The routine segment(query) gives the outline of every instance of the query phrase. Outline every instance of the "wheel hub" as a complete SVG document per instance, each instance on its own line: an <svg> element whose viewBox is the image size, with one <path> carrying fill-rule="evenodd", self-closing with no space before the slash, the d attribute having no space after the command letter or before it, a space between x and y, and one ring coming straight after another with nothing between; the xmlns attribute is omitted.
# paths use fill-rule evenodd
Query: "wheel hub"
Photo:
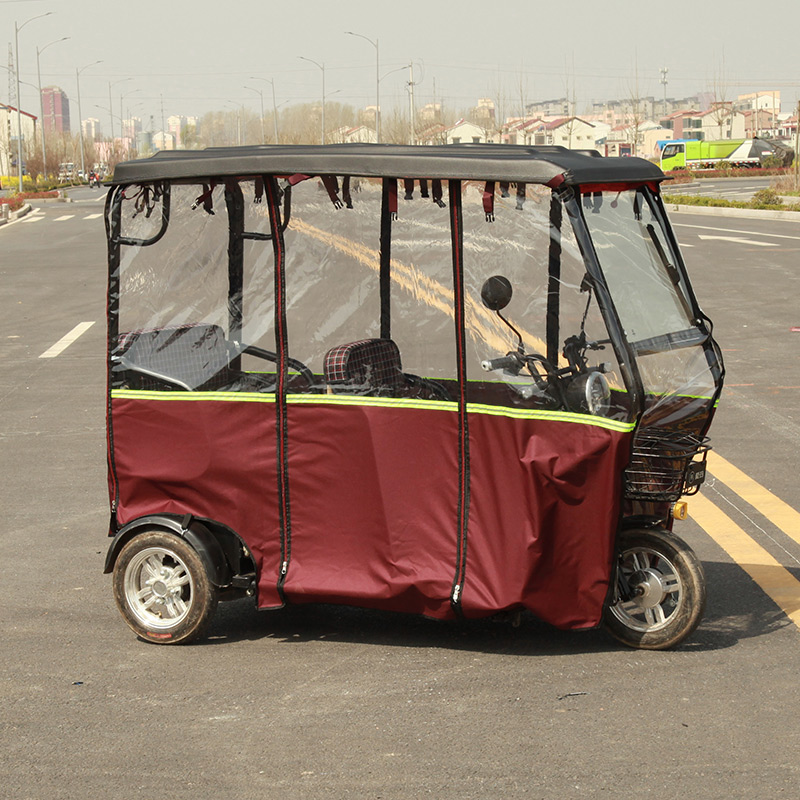
<svg viewBox="0 0 800 800"><path fill-rule="evenodd" d="M628 579L634 594L633 600L637 606L644 608L653 608L661 604L667 595L667 591L661 574L655 570L650 568L634 572Z"/></svg>
<svg viewBox="0 0 800 800"><path fill-rule="evenodd" d="M192 600L192 581L185 565L173 552L161 547L146 548L134 557L126 573L125 594L132 612L139 620L151 628L161 629L177 625L187 616Z"/></svg>

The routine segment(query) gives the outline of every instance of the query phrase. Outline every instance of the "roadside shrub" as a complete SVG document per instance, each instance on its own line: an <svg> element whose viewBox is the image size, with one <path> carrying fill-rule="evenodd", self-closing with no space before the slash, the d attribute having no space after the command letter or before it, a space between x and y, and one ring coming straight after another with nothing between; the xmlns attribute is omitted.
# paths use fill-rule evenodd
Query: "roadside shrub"
<svg viewBox="0 0 800 800"><path fill-rule="evenodd" d="M752 201L753 207L759 208L766 206L779 206L783 205L783 200L773 188L765 188L756 192L753 196Z"/></svg>
<svg viewBox="0 0 800 800"><path fill-rule="evenodd" d="M781 195L796 195L800 194L800 186L798 186L795 180L794 173L790 174L786 174L775 178L771 183L771 188Z"/></svg>
<svg viewBox="0 0 800 800"><path fill-rule="evenodd" d="M16 190L19 185L19 179L17 175L4 175L0 177L0 185L3 189ZM34 181L30 175L23 175L23 189L32 189L34 186Z"/></svg>
<svg viewBox="0 0 800 800"><path fill-rule="evenodd" d="M0 204L8 206L11 213L20 209L24 203L19 194L14 196L6 197L0 197Z"/></svg>
<svg viewBox="0 0 800 800"><path fill-rule="evenodd" d="M779 156L775 155L767 155L763 161L762 166L767 169L779 168L783 166L783 158Z"/></svg>
<svg viewBox="0 0 800 800"><path fill-rule="evenodd" d="M757 209L764 210L782 210L796 212L800 211L800 204L783 205L779 196L773 192L771 196L767 196L766 201L777 197L777 202L767 202L757 200L755 195L750 202L738 201L731 201L719 198L696 195L677 195L664 194L663 199L665 204L729 208ZM770 190L761 190L765 193Z"/></svg>
<svg viewBox="0 0 800 800"><path fill-rule="evenodd" d="M50 190L48 191L30 191L15 195L23 200L36 199L54 199L58 197L58 191L54 190Z"/></svg>

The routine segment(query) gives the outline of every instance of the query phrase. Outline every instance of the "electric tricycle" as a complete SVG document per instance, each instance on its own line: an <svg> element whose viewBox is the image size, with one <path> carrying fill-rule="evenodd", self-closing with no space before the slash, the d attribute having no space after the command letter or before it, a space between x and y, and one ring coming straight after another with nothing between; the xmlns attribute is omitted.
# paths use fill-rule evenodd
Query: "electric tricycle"
<svg viewBox="0 0 800 800"><path fill-rule="evenodd" d="M592 151L497 145L402 146L366 145L262 146L167 152L117 166L104 210L108 244L108 475L112 538L105 565L121 615L139 637L160 644L188 642L206 634L218 601L250 595L260 610L300 603L343 604L450 619L512 616L526 610L560 629L603 627L627 646L654 649L673 647L692 633L704 612L705 586L701 563L672 527L686 510L680 496L697 491L704 480L707 434L723 383L723 363L708 319L698 305L660 197L661 169L639 158L605 158Z"/></svg>

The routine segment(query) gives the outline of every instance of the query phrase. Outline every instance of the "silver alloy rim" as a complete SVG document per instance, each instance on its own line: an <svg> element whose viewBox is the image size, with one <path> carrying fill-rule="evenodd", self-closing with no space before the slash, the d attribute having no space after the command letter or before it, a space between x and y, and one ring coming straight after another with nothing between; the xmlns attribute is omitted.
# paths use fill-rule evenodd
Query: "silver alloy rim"
<svg viewBox="0 0 800 800"><path fill-rule="evenodd" d="M667 626L679 612L683 603L683 586L675 566L661 553L654 549L646 547L638 547L623 551L621 568L628 582L634 596L629 601L619 601L609 609L619 621L630 629L645 633L659 630Z"/></svg>
<svg viewBox="0 0 800 800"><path fill-rule="evenodd" d="M134 616L147 628L163 630L175 627L185 619L191 608L194 587L191 575L183 561L172 551L162 547L150 547L142 550L132 558L125 573L124 590L126 603Z"/></svg>

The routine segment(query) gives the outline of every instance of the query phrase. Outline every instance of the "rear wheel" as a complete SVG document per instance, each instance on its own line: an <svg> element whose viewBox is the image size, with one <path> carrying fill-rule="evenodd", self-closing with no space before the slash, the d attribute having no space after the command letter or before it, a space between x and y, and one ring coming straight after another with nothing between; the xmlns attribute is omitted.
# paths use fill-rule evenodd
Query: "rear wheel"
<svg viewBox="0 0 800 800"><path fill-rule="evenodd" d="M610 634L626 645L642 649L666 649L676 646L694 631L703 615L706 599L705 579L701 563L690 547L676 535L661 529L633 529L621 533L616 601L605 610L604 625Z"/></svg>
<svg viewBox="0 0 800 800"><path fill-rule="evenodd" d="M113 591L118 608L129 627L142 638L153 642L167 644L184 643L203 636L213 616L218 600L216 589L210 580L204 565L194 548L178 536L163 531L154 530L137 535L123 547L115 564L113 574Z"/></svg>

